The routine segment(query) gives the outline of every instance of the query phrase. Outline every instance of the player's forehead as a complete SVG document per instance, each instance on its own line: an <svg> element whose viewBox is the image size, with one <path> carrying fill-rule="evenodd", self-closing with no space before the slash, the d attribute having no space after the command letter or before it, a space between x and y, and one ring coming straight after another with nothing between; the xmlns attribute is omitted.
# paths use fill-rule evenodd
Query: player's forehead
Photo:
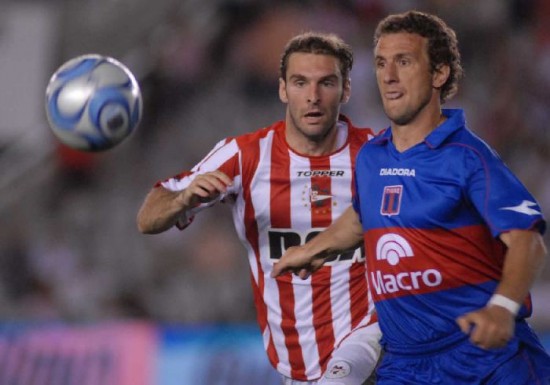
<svg viewBox="0 0 550 385"><path fill-rule="evenodd" d="M339 59L334 56L327 54L308 53L300 52L294 52L288 57L287 74L286 72L287 79L297 76L312 77L318 77L335 76L341 79L342 75L340 68Z"/></svg>
<svg viewBox="0 0 550 385"><path fill-rule="evenodd" d="M375 47L374 53L376 58L386 58L388 59L397 56L409 55L414 56L421 56L427 53L428 39L418 34L405 32L399 32L395 33L389 33L381 35Z"/></svg>

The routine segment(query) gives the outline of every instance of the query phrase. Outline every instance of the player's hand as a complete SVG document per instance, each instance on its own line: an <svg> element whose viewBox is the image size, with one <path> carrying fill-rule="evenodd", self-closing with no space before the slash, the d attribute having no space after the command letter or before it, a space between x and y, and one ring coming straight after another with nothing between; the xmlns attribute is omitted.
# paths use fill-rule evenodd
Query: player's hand
<svg viewBox="0 0 550 385"><path fill-rule="evenodd" d="M315 255L309 254L304 246L289 247L278 262L274 265L270 276L274 278L287 273L291 272L297 275L302 279L306 279L314 272L321 268L325 260L320 258L315 258Z"/></svg>
<svg viewBox="0 0 550 385"><path fill-rule="evenodd" d="M457 319L456 322L464 333L470 335L470 341L474 344L484 349L492 349L504 347L514 335L515 317L510 311L502 307L501 306L487 306L479 310L465 314Z"/></svg>
<svg viewBox="0 0 550 385"><path fill-rule="evenodd" d="M227 192L227 187L232 184L231 178L221 171L218 170L210 172L204 174L198 175L195 178L186 189L181 192L181 200L184 206L192 208L202 203L208 203L215 199L221 194Z"/></svg>

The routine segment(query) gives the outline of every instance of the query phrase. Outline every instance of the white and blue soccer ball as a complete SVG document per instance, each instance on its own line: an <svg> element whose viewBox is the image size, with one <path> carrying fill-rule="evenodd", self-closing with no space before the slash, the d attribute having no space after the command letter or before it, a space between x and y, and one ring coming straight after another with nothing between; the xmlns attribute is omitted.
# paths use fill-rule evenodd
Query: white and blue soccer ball
<svg viewBox="0 0 550 385"><path fill-rule="evenodd" d="M56 70L49 81L46 93L46 113L49 124L56 137L64 144L74 149L85 151L103 151L113 147L121 142L134 132L139 123L142 113L142 98L139 85L134 76L122 63L110 57L94 54L87 54L69 60Z"/></svg>

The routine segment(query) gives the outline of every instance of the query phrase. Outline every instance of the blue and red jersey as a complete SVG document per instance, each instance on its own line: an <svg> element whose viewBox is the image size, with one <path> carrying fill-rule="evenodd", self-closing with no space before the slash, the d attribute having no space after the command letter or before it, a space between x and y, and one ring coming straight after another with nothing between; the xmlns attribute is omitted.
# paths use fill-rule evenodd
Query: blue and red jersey
<svg viewBox="0 0 550 385"><path fill-rule="evenodd" d="M362 223L366 250L369 283L379 317L387 350L406 353L440 349L466 338L456 324L456 317L486 305L501 277L506 246L497 238L501 233L516 229L533 229L543 233L546 225L539 205L535 199L492 149L466 127L463 110L442 110L448 119L428 135L424 141L403 152L399 152L393 145L391 128L364 145L358 155L356 166L356 194L353 203ZM526 298L518 317L525 318L531 314L531 298Z"/></svg>

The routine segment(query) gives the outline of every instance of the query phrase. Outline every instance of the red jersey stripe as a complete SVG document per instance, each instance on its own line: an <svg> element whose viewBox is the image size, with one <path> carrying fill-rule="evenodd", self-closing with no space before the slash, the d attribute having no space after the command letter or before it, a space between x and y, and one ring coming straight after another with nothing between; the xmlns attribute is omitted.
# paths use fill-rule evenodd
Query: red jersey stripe
<svg viewBox="0 0 550 385"><path fill-rule="evenodd" d="M310 278L313 292L312 298L313 314L313 324L316 325L315 330L317 345L320 361L324 364L321 370L324 370L329 358L335 342L335 338L332 323L331 289L330 281L332 268L329 266L320 270ZM316 157L310 159L311 165L311 171L319 171L312 174L310 192L312 227L317 228L328 227L332 221L332 203L331 178L322 171L330 171L331 167L329 157Z"/></svg>
<svg viewBox="0 0 550 385"><path fill-rule="evenodd" d="M290 156L282 135L274 135L271 156L271 171L270 169L271 181L275 180L279 183L270 183L270 194L271 228L291 228L291 205L290 182ZM305 364L300 346L298 333L296 328L295 299L291 275L277 281L279 292L279 300L282 312L281 329L282 327L285 337L285 343L288 350L289 360L294 363L291 378L303 378L305 375Z"/></svg>

